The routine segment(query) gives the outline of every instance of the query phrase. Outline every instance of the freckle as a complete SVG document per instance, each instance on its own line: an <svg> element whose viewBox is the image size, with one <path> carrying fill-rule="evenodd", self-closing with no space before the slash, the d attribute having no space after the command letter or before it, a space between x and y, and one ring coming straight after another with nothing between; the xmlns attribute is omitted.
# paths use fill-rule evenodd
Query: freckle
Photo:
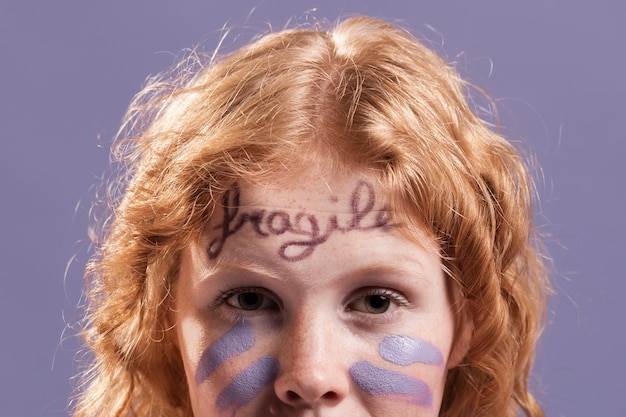
<svg viewBox="0 0 626 417"><path fill-rule="evenodd" d="M329 201L332 203L337 203L339 199L338 198L337 196L333 195L329 197Z"/></svg>

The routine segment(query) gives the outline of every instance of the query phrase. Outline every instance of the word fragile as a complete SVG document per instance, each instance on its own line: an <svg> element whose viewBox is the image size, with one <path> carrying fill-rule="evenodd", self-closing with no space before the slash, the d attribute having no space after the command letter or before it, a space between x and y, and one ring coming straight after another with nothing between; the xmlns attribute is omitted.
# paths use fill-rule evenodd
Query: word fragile
<svg viewBox="0 0 626 417"><path fill-rule="evenodd" d="M257 237L261 238L284 235L297 237L282 244L279 250L279 256L288 261L298 261L309 257L317 247L325 242L335 233L346 233L354 231L366 231L376 229L385 229L391 227L389 216L385 206L375 210L376 198L374 187L369 183L361 180L350 194L347 221L341 225L336 214L329 214L322 229L318 216L302 211L293 214L280 210L270 210L261 209L248 212L239 212L240 204L240 193L237 183L223 195L223 218L222 223L216 226L213 230L221 230L221 234L210 242L207 248L207 253L210 259L216 259L221 252L227 239L241 229L244 225L249 224Z"/></svg>

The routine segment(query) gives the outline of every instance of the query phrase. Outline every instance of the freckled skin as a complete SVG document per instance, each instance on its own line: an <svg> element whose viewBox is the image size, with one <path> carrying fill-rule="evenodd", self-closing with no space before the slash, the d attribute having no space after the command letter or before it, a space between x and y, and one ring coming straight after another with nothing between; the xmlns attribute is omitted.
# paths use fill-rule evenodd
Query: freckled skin
<svg viewBox="0 0 626 417"><path fill-rule="evenodd" d="M205 350L201 357L196 376L196 383L202 383L224 362L230 358L239 354L249 349L254 344L254 336L251 325L241 318L232 329Z"/></svg>
<svg viewBox="0 0 626 417"><path fill-rule="evenodd" d="M230 416L245 417L271 416L300 417L438 416L447 369L456 364L450 362L455 320L449 303L446 281L434 241L423 231L413 230L412 236L424 236L418 241L409 240L399 225L391 223L384 194L376 186L377 180L361 174L343 176L312 171L309 178L302 178L297 187L280 179L263 187L238 181L239 212L217 213L214 219L208 219L206 232L183 251L179 276L176 283L175 328L187 378L194 417ZM253 345L235 344L238 348L207 365L203 355L234 329L242 318L255 335ZM281 248L288 243L308 240L311 236L295 234L298 215L302 226L309 215L314 218L324 239L309 246L313 250L296 260L281 255ZM385 392L380 383L404 381L400 392ZM432 352L416 347L415 340L426 341L441 354L441 362ZM390 345L394 358L381 356L380 344ZM368 301L372 296L385 307L380 311L372 309ZM406 364L407 358L417 353L430 357ZM239 218L246 220L239 229L235 228ZM289 254L304 254L305 246ZM242 294L256 294L251 297L238 297ZM224 218L229 219L225 233Z"/></svg>

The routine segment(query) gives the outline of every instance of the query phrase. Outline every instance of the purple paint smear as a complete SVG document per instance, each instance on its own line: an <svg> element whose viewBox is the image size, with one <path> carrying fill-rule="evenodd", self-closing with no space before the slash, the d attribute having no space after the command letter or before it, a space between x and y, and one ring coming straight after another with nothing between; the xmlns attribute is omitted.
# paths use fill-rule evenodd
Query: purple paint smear
<svg viewBox="0 0 626 417"><path fill-rule="evenodd" d="M247 323L242 319L239 319L236 325L219 339L216 341L204 351L199 362L196 374L196 383L199 384L203 382L214 372L217 367L230 358L239 354L249 349L254 344L254 336L251 325Z"/></svg>
<svg viewBox="0 0 626 417"><path fill-rule="evenodd" d="M352 378L360 389L372 395L393 396L397 395L405 397L405 400L416 405L426 407L431 406L432 402L432 395L430 389L424 381L381 368L364 361L354 363L351 367L349 371Z"/></svg>
<svg viewBox="0 0 626 417"><path fill-rule="evenodd" d="M245 406L257 396L259 395L264 388L275 380L279 371L279 364L277 360L270 356L260 357L260 359L237 375L233 381L222 391L217 399L217 407L222 411L230 407L234 406L238 408Z"/></svg>
<svg viewBox="0 0 626 417"><path fill-rule="evenodd" d="M405 336L388 336L380 343L379 350L381 357L387 361L400 365L406 366L415 363L420 363L436 365L443 365L443 356L437 347L422 339Z"/></svg>

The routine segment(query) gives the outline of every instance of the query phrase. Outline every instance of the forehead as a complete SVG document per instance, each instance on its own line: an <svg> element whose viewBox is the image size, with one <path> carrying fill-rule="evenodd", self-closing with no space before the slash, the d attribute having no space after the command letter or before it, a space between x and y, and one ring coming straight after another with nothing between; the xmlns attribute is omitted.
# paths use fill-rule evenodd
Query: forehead
<svg viewBox="0 0 626 417"><path fill-rule="evenodd" d="M300 175L278 176L275 180L262 183L241 180L236 183L224 195L220 206L210 220L202 239L209 259L224 262L224 255L231 259L243 257L251 259L275 254L278 261L300 262L320 252L319 247L336 246L346 258L346 244L353 253L355 248L379 250L380 246L394 246L417 243L437 252L429 235L419 226L400 223L389 210L385 189L374 175L368 175L364 172L346 174L330 173L323 174L318 171Z"/></svg>
<svg viewBox="0 0 626 417"><path fill-rule="evenodd" d="M365 205L374 203L377 209L386 208L386 199L385 190L374 175L363 172L342 173L334 172L322 172L318 170L312 170L304 173L300 172L295 174L284 173L272 179L261 184L243 179L237 182L236 186L239 193L239 204L241 208L259 206L322 212L349 213L355 209L355 205Z"/></svg>

